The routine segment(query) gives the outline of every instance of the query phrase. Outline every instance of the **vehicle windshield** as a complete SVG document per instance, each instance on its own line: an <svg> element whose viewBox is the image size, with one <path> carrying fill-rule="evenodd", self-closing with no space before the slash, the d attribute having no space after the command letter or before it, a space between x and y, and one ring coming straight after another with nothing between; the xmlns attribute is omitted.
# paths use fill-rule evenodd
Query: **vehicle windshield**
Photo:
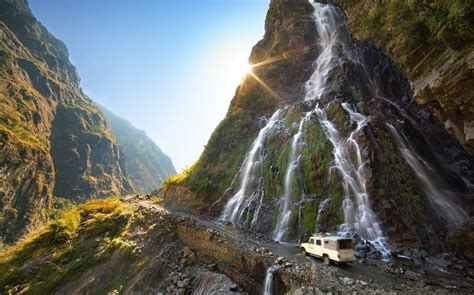
<svg viewBox="0 0 474 295"><path fill-rule="evenodd" d="M352 240L348 239L344 239L346 240L339 240L338 243L339 249L353 249Z"/></svg>

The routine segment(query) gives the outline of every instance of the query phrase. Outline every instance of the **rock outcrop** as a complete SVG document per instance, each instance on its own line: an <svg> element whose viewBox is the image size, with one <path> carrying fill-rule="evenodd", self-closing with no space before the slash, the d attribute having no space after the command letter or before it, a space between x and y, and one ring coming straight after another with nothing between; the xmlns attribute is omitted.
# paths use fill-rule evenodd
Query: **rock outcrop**
<svg viewBox="0 0 474 295"><path fill-rule="evenodd" d="M26 1L16 1L2 0L0 4L0 174L0 236L10 243L33 227L40 226L46 219L53 195L69 198L78 201L93 197L103 197L131 191L126 175L123 156L102 114L82 91L79 84L80 80L75 68L69 61L67 49L63 43L55 38L33 16Z"/></svg>
<svg viewBox="0 0 474 295"><path fill-rule="evenodd" d="M105 117L119 145L122 149L126 156L125 166L128 174L128 177L136 193L148 194L159 188L163 181L172 175L177 173L170 158L146 135L145 131L137 129L128 121L114 114L102 106L98 105Z"/></svg>

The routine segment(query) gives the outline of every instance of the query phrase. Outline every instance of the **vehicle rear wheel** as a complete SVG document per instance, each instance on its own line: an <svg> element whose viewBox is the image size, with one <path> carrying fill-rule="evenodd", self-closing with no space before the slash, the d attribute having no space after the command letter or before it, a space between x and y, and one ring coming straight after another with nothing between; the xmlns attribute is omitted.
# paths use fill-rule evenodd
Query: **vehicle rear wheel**
<svg viewBox="0 0 474 295"><path fill-rule="evenodd" d="M323 260L326 265L330 265L331 262L328 256L326 255L324 255L323 258Z"/></svg>
<svg viewBox="0 0 474 295"><path fill-rule="evenodd" d="M301 252L300 252L303 257L307 256L307 253L304 248L301 248Z"/></svg>

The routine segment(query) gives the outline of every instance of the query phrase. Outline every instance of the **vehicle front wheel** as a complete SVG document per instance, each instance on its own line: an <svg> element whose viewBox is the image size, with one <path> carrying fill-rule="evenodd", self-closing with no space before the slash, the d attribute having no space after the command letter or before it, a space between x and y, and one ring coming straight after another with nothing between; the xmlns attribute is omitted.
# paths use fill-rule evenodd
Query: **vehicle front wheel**
<svg viewBox="0 0 474 295"><path fill-rule="evenodd" d="M307 252L306 252L305 248L301 248L301 252L300 252L303 257L307 256Z"/></svg>
<svg viewBox="0 0 474 295"><path fill-rule="evenodd" d="M323 260L326 265L330 265L331 262L328 256L326 255L324 255L323 258Z"/></svg>

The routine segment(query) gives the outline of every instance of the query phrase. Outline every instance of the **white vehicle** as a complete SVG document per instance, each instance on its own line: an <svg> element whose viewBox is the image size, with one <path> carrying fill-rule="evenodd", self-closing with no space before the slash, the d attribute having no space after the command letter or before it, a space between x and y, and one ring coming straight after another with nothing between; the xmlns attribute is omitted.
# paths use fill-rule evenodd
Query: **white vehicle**
<svg viewBox="0 0 474 295"><path fill-rule="evenodd" d="M302 243L300 247L301 252L302 256L310 255L318 257L323 258L325 264L329 265L331 262L331 260L341 263L350 262L356 260L356 259L353 247L353 241L351 238L347 238L335 236L314 235L309 238L308 243Z"/></svg>

